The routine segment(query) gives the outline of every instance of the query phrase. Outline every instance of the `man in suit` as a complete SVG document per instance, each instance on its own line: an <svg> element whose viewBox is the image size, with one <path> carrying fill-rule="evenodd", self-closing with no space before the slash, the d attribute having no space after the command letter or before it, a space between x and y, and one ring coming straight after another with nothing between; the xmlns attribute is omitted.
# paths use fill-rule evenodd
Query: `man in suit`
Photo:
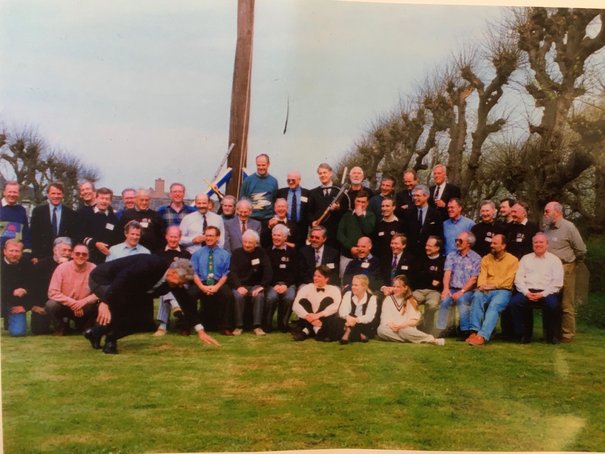
<svg viewBox="0 0 605 454"><path fill-rule="evenodd" d="M406 249L407 241L405 235L397 233L391 238L390 245L391 253L387 256L381 257L381 268L383 275L383 281L386 286L390 287L394 278L399 275L405 275L408 279L411 288L415 288L416 276L416 258Z"/></svg>
<svg viewBox="0 0 605 454"><path fill-rule="evenodd" d="M54 239L58 237L65 236L75 239L76 235L78 221L76 214L72 209L62 204L64 196L64 191L62 183L58 182L51 182L48 187L47 194L48 202L35 208L32 213L31 220L32 257L36 259L52 255L53 243Z"/></svg>
<svg viewBox="0 0 605 454"><path fill-rule="evenodd" d="M412 195L413 189L419 184L417 175L415 170L411 169L406 169L403 173L403 181L404 189L396 194L395 198L396 202L396 214L398 217L403 218L407 210L414 206Z"/></svg>
<svg viewBox="0 0 605 454"><path fill-rule="evenodd" d="M379 289L383 283L383 278L379 259L371 254L372 246L372 240L368 237L362 237L358 239L356 247L356 256L347 266L343 274L342 286L345 290L349 290L352 283L353 276L360 274L366 275L369 280L369 286L370 290L375 291Z"/></svg>
<svg viewBox="0 0 605 454"><path fill-rule="evenodd" d="M193 299L188 294L184 286L193 279L193 268L190 261L183 259L176 259L168 268L164 259L155 255L139 254L99 265L91 272L89 284L92 291L100 300L97 320L99 324L83 333L95 349L100 348L101 340L105 334L104 353L117 354L117 340L139 330L140 324L138 317L141 299L158 296L172 292L183 310L185 318L190 325L194 327L200 340L205 343L218 346L218 342L206 333L199 320Z"/></svg>
<svg viewBox="0 0 605 454"><path fill-rule="evenodd" d="M424 185L417 185L413 190L413 198L414 206L407 210L406 218L406 234L410 251L416 256L422 256L427 238L432 235L443 238L443 220L437 209L429 205L428 201L429 197L429 189Z"/></svg>
<svg viewBox="0 0 605 454"><path fill-rule="evenodd" d="M224 249L230 252L242 247L242 234L249 229L257 232L260 237L261 231L261 222L250 217L252 213L252 203L246 199L242 199L236 203L236 216L232 219L226 220L224 224L225 234L224 245Z"/></svg>
<svg viewBox="0 0 605 454"><path fill-rule="evenodd" d="M432 174L435 185L430 187L430 205L438 208L443 220L447 219L447 204L451 198L461 198L461 193L459 187L447 182L447 170L444 164L437 164L433 169Z"/></svg>
<svg viewBox="0 0 605 454"><path fill-rule="evenodd" d="M287 216L289 220L294 222L296 226L294 239L295 245L299 248L305 245L309 223L308 215L309 199L309 190L300 186L301 177L300 172L293 170L288 173L287 178L287 187L278 189L275 199L282 198L287 199Z"/></svg>
<svg viewBox="0 0 605 454"><path fill-rule="evenodd" d="M333 173L331 166L326 163L321 163L318 167L317 172L321 185L311 190L309 196L309 219L312 227L320 225L324 226L327 231L327 242L331 247L338 248L337 233L338 225L341 218L347 207L346 198L343 193L339 201L335 201L335 197L339 193L340 187L332 183ZM329 214L319 223L319 219L327 209Z"/></svg>
<svg viewBox="0 0 605 454"><path fill-rule="evenodd" d="M312 228L309 235L309 239L310 245L302 247L299 252L301 257L300 274L302 284L312 283L315 270L320 265L325 265L331 272L329 281L331 285L338 285L339 279L339 271L340 255L338 250L326 244L327 236L326 227L318 226Z"/></svg>
<svg viewBox="0 0 605 454"><path fill-rule="evenodd" d="M89 248L90 256L90 261L96 264L104 262L109 252L110 247L121 242L123 238L122 230L119 227L119 222L111 206L113 193L109 188L103 187L98 189L96 205L92 208L88 214L84 214L83 219L79 219L80 225L80 241Z"/></svg>

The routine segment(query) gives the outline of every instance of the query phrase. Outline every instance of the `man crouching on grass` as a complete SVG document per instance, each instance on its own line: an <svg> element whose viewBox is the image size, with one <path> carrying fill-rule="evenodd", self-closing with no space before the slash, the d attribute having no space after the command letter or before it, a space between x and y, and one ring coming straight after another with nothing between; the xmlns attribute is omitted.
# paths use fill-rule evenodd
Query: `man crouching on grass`
<svg viewBox="0 0 605 454"><path fill-rule="evenodd" d="M140 314L145 310L143 306L149 297L156 297L172 292L185 314L185 321L194 327L200 340L207 344L219 346L218 342L206 333L200 322L193 299L189 297L185 285L193 279L193 269L190 261L185 259L177 259L167 267L165 260L157 256L140 254L126 257L101 264L91 272L89 285L91 290L100 300L98 311L97 325L83 333L94 349L101 348L101 338L105 335L104 353L117 354L117 340L140 330Z"/></svg>

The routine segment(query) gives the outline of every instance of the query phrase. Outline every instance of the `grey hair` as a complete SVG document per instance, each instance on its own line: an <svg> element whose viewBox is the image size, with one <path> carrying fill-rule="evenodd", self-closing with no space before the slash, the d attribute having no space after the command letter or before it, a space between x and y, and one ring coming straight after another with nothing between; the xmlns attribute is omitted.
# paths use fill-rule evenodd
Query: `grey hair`
<svg viewBox="0 0 605 454"><path fill-rule="evenodd" d="M466 233L467 235L467 241L471 247L476 243L476 238L475 236L472 232L468 231L467 231L463 233Z"/></svg>
<svg viewBox="0 0 605 454"><path fill-rule="evenodd" d="M290 230L286 225L278 223L272 228L272 232L276 232L275 231L282 233L287 237L290 235Z"/></svg>
<svg viewBox="0 0 605 454"><path fill-rule="evenodd" d="M64 236L62 237L57 237L53 242L53 248L61 244L66 244L70 246L71 247L72 246L72 242L71 238Z"/></svg>
<svg viewBox="0 0 605 454"><path fill-rule="evenodd" d="M425 196L429 196L430 194L429 188L426 185L420 184L418 185L417 185L413 188L412 193L417 192L422 192Z"/></svg>
<svg viewBox="0 0 605 454"><path fill-rule="evenodd" d="M495 203L491 200L487 199L480 201L480 208L486 205L488 205L493 209L495 210L496 208Z"/></svg>
<svg viewBox="0 0 605 454"><path fill-rule="evenodd" d="M236 209L240 208L243 205L247 205L249 209L252 209L252 204L250 200L246 198L243 198L239 200L236 205Z"/></svg>
<svg viewBox="0 0 605 454"><path fill-rule="evenodd" d="M255 230L247 229L242 235L242 240L250 238L250 239L254 239L257 245L260 243L260 239L259 235Z"/></svg>
<svg viewBox="0 0 605 454"><path fill-rule="evenodd" d="M181 280L188 281L192 281L194 277L194 271L193 266L190 260L181 258L178 258L169 265L169 270L174 270Z"/></svg>

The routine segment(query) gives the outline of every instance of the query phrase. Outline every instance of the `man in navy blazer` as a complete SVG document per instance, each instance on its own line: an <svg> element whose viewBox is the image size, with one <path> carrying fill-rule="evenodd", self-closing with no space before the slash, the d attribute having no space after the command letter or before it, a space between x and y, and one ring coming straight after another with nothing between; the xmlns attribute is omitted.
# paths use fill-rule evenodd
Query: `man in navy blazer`
<svg viewBox="0 0 605 454"><path fill-rule="evenodd" d="M338 250L326 244L327 236L327 231L325 227L319 226L312 228L309 235L310 244L301 248L299 252L301 259L300 272L299 270L301 284L313 283L313 275L317 266L324 265L330 269L331 274L329 280L330 285L339 285L339 273L340 255Z"/></svg>
<svg viewBox="0 0 605 454"><path fill-rule="evenodd" d="M448 219L447 209L447 205L450 199L455 198L461 199L461 193L459 187L447 182L447 170L445 165L441 164L437 164L433 169L432 175L435 185L430 187L430 195L429 204L434 207L438 208L443 220Z"/></svg>
<svg viewBox="0 0 605 454"><path fill-rule="evenodd" d="M224 221L225 235L224 249L230 252L242 247L242 235L244 231L249 229L257 232L260 237L261 231L261 222L250 217L252 213L252 203L246 199L242 199L236 203L236 217Z"/></svg>
<svg viewBox="0 0 605 454"><path fill-rule="evenodd" d="M443 220L437 208L430 206L428 202L429 196L429 189L424 185L417 185L413 190L413 198L414 206L406 212L406 235L410 252L417 257L421 257L424 252L426 241L431 235L443 238Z"/></svg>
<svg viewBox="0 0 605 454"><path fill-rule="evenodd" d="M90 274L89 285L91 290L99 299L97 325L83 333L90 342L93 348L100 348L101 337L105 335L104 353L117 354L117 340L139 330L140 326L139 313L142 303L148 298L152 298L172 292L184 313L185 321L194 327L200 340L208 344L219 345L217 341L208 335L201 324L194 300L189 295L184 286L193 279L194 272L190 260L178 259L167 265L164 258L149 254L136 254L98 265Z"/></svg>
<svg viewBox="0 0 605 454"><path fill-rule="evenodd" d="M287 178L287 187L278 189L276 196L276 201L279 197L287 200L288 209L287 214L289 220L293 221L296 225L295 236L294 241L297 248L304 246L307 238L307 232L309 224L308 203L309 205L309 190L300 186L301 177L300 172L293 170L288 173Z"/></svg>
<svg viewBox="0 0 605 454"><path fill-rule="evenodd" d="M52 256L53 243L55 238L60 237L68 237L74 240L77 234L77 215L72 209L62 204L64 193L63 185L59 182L53 182L49 184L47 192L48 203L35 207L32 213L30 230L32 242L32 257L37 259L49 256Z"/></svg>

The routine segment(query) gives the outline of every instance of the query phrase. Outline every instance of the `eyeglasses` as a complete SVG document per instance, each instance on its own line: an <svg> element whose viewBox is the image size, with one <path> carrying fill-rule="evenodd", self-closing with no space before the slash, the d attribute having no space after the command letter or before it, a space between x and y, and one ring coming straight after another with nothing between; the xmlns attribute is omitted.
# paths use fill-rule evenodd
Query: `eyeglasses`
<svg viewBox="0 0 605 454"><path fill-rule="evenodd" d="M455 240L456 245L457 244L460 244L464 242L464 240L459 238Z"/></svg>
<svg viewBox="0 0 605 454"><path fill-rule="evenodd" d="M85 252L74 252L73 254L74 256L83 257L87 257L89 254Z"/></svg>
<svg viewBox="0 0 605 454"><path fill-rule="evenodd" d="M287 179L288 184L289 183L293 183L297 181L294 179Z"/></svg>

